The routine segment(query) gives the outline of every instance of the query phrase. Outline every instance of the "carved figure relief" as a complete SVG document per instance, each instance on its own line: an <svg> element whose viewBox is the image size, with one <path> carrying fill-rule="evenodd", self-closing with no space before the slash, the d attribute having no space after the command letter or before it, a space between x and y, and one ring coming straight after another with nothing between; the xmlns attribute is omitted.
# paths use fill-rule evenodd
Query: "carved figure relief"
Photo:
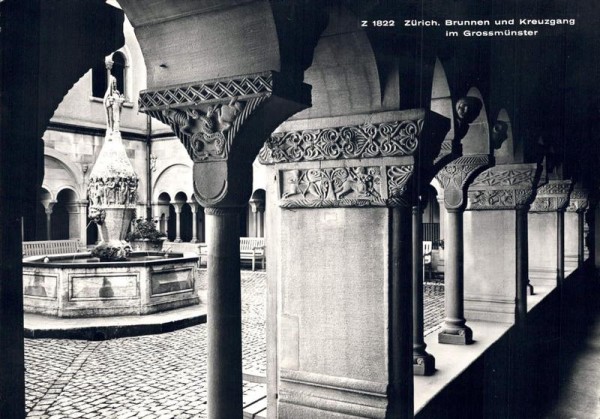
<svg viewBox="0 0 600 419"><path fill-rule="evenodd" d="M347 168L308 169L304 170L299 169L283 171L280 172L281 180L281 207L325 207L380 205L384 203L381 193L381 176L379 167L351 167Z"/></svg>
<svg viewBox="0 0 600 419"><path fill-rule="evenodd" d="M458 125L461 126L467 125L473 122L478 116L482 109L482 103L480 99L471 96L467 96L462 98L457 101L455 108L457 119Z"/></svg>
<svg viewBox="0 0 600 419"><path fill-rule="evenodd" d="M91 178L88 187L88 196L90 201L90 205L98 207L114 205L135 205L137 202L137 191L139 180L133 177L128 178L122 177L109 177L105 179L99 178Z"/></svg>
<svg viewBox="0 0 600 419"><path fill-rule="evenodd" d="M124 96L117 90L117 81L114 76L110 75L109 78L108 88L103 99L103 103L105 108L107 124L107 130L109 133L115 131L120 131L120 116L123 104L125 100Z"/></svg>
<svg viewBox="0 0 600 419"><path fill-rule="evenodd" d="M186 110L166 109L161 112L163 122L169 123L182 140L191 158L195 161L222 160L226 159L235 135L249 114L263 101L264 97L253 98L247 102L239 101L237 97L232 97L228 103L211 105L204 111L199 108L187 108Z"/></svg>
<svg viewBox="0 0 600 419"><path fill-rule="evenodd" d="M275 133L268 139L259 154L259 161L264 164L270 164L288 162L310 161L361 158L383 157L412 155L418 147L418 140L423 124L422 120L411 120L376 124L369 124L317 130L295 131L283 133Z"/></svg>

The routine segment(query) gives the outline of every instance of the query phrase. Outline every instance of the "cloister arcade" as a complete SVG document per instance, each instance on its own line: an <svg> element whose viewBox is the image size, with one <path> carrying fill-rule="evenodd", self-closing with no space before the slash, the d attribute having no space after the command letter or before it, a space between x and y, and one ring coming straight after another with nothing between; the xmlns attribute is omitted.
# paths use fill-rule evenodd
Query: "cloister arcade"
<svg viewBox="0 0 600 419"><path fill-rule="evenodd" d="M172 241L205 241L208 245L208 418L242 418L241 314L239 237L246 235L265 236L267 257L267 380L268 416L274 418L353 418L464 417L538 417L542 402L555 396L556 388L543 382L554 379L562 298L578 273L596 281L598 161L598 55L597 8L587 1L538 3L524 11L520 1L393 2L340 0L331 2L120 0L121 11L99 0L48 2L4 0L2 7L2 100L9 104L0 121L0 337L5 355L0 363L0 418L23 418L24 392L21 238L41 233L26 220L41 220L43 203L48 238L85 233L84 168L45 148L41 139L53 113L74 83L100 60L123 46L123 12L134 28L146 64L147 89L140 92L136 109L169 127L183 145L179 152L162 138L132 144L130 154L143 153L139 172L151 173L151 153L159 156L156 173L143 177L138 212L149 214ZM359 22L388 17L399 23L406 16L423 18L525 15L563 16L575 10L581 21L576 27L556 29L534 39L449 38L438 29L362 27ZM446 320L438 334L423 337L422 240L443 241ZM190 160L173 166L160 161L159 151L186 153ZM60 184L43 184L43 166L60 172ZM258 185L252 170L263 173Z"/></svg>

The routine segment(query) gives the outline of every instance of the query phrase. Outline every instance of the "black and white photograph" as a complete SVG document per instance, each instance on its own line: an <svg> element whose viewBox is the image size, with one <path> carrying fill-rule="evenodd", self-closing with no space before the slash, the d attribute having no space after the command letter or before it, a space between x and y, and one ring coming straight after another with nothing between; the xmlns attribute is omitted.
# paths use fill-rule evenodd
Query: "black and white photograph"
<svg viewBox="0 0 600 419"><path fill-rule="evenodd" d="M0 419L600 419L600 3L589 0L0 0Z"/></svg>

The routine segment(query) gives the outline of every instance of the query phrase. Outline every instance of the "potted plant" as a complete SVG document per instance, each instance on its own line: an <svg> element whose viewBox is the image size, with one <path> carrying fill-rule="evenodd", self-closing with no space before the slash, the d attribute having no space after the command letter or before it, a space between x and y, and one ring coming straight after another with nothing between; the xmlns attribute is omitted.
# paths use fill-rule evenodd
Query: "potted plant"
<svg viewBox="0 0 600 419"><path fill-rule="evenodd" d="M105 262L122 261L126 260L128 256L131 251L131 248L129 244L123 241L115 240L107 242L102 241L92 249L91 256L98 258L101 262Z"/></svg>
<svg viewBox="0 0 600 419"><path fill-rule="evenodd" d="M139 251L160 251L164 240L166 240L166 235L157 230L155 223L151 220L139 218L134 221L131 231L126 235L126 240L130 242L134 250Z"/></svg>

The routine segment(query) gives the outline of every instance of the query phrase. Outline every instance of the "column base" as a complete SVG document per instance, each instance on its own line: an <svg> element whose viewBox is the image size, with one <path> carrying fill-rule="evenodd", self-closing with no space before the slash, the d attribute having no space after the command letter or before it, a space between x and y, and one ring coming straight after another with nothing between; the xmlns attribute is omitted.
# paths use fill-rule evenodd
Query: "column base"
<svg viewBox="0 0 600 419"><path fill-rule="evenodd" d="M438 342L444 344L464 345L468 345L473 343L473 335L472 331L468 326L463 329L455 330L442 330L438 335Z"/></svg>
<svg viewBox="0 0 600 419"><path fill-rule="evenodd" d="M435 358L431 355L426 352L423 354L413 354L413 375L425 376L429 376L435 374Z"/></svg>
<svg viewBox="0 0 600 419"><path fill-rule="evenodd" d="M179 238L177 238L172 242L176 243L180 243L183 241Z"/></svg>
<svg viewBox="0 0 600 419"><path fill-rule="evenodd" d="M196 239L192 239L191 241L190 239L190 243L196 244L194 243L198 243L200 242Z"/></svg>

